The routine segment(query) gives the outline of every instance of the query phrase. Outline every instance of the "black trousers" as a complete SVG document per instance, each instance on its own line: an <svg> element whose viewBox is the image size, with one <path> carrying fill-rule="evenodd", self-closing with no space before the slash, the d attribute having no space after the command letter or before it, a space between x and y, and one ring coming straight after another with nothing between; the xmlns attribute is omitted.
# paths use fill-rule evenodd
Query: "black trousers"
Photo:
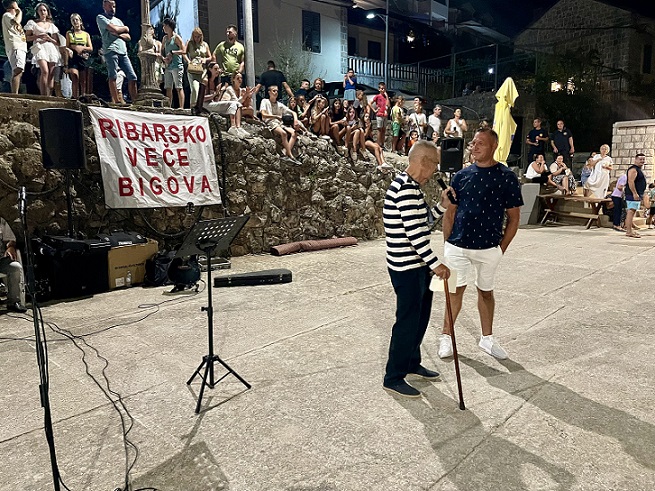
<svg viewBox="0 0 655 491"><path fill-rule="evenodd" d="M392 385L402 380L409 373L413 373L419 366L421 362L420 346L428 326L431 312L433 295L429 287L431 276L429 267L425 266L405 271L396 271L389 269L389 273L396 296L396 320L393 326L384 381L384 385Z"/></svg>

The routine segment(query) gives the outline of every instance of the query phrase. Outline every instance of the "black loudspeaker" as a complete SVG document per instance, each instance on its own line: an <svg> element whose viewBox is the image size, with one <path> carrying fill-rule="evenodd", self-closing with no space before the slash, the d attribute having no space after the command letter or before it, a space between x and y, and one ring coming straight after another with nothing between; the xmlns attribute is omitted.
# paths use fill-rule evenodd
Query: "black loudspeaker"
<svg viewBox="0 0 655 491"><path fill-rule="evenodd" d="M32 248L34 252L35 270L35 276L40 288L39 294L42 299L61 299L87 296L107 291L109 286L108 259L108 252L112 245L99 239L78 240L65 237L45 236L41 239L36 237L32 241Z"/></svg>
<svg viewBox="0 0 655 491"><path fill-rule="evenodd" d="M83 135L83 117L81 111L61 108L40 109L39 115L43 166L47 169L82 169L86 167L86 159Z"/></svg>
<svg viewBox="0 0 655 491"><path fill-rule="evenodd" d="M464 138L445 138L441 140L441 157L440 172L456 172L462 169L463 164Z"/></svg>

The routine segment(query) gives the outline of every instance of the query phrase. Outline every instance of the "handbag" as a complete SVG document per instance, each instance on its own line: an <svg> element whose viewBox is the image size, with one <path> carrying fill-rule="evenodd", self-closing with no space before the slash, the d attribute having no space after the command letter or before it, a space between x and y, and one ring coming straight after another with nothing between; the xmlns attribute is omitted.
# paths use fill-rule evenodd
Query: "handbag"
<svg viewBox="0 0 655 491"><path fill-rule="evenodd" d="M188 73L200 75L202 75L204 71L204 68L201 62L190 62L188 65L187 69Z"/></svg>

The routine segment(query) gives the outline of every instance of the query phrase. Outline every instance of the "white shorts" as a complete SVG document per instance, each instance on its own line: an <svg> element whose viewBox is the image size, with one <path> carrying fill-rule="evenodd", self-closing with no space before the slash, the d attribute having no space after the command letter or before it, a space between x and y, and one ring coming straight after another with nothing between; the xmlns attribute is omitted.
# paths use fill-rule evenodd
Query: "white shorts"
<svg viewBox="0 0 655 491"><path fill-rule="evenodd" d="M385 117L376 116L376 128L379 129L377 130L386 128L386 122L387 118Z"/></svg>
<svg viewBox="0 0 655 491"><path fill-rule="evenodd" d="M9 61L13 72L17 69L24 71L26 63L26 56L27 52L23 50L13 50L9 56Z"/></svg>
<svg viewBox="0 0 655 491"><path fill-rule="evenodd" d="M457 287L462 287L467 285L471 265L475 270L475 284L477 288L483 291L490 291L494 290L495 274L503 254L500 245L494 248L478 250L474 249L464 249L445 241L444 248L444 263L452 270L456 271L457 275Z"/></svg>

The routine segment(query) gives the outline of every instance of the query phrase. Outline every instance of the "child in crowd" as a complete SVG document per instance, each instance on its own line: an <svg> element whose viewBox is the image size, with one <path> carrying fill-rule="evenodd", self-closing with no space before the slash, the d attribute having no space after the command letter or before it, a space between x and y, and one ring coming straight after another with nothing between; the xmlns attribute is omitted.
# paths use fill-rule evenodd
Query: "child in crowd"
<svg viewBox="0 0 655 491"><path fill-rule="evenodd" d="M391 111L392 141L392 151L396 151L399 155L403 155L402 149L404 145L404 136L403 127L405 120L402 106L404 100L401 96L397 96L395 100L395 104Z"/></svg>
<svg viewBox="0 0 655 491"><path fill-rule="evenodd" d="M372 125L370 113L364 113L362 127L362 132L361 136L363 140L362 146L365 148L375 156L377 164L377 170L382 173L385 174L394 169L392 166L384 161L382 149L373 139L372 130Z"/></svg>
<svg viewBox="0 0 655 491"><path fill-rule="evenodd" d="M377 143L383 148L385 147L386 127L386 121L389 115L389 108L391 104L388 93L386 91L386 84L383 82L379 82L378 87L379 93L373 97L372 102L374 106L373 108L376 112L376 125L378 132Z"/></svg>
<svg viewBox="0 0 655 491"><path fill-rule="evenodd" d="M344 99L350 102L354 102L356 99L356 92L357 78L352 68L349 68L346 75L344 75L343 88L344 86Z"/></svg>
<svg viewBox="0 0 655 491"><path fill-rule="evenodd" d="M340 99L337 98L333 100L330 117L331 118L330 125L331 125L330 134L333 138L335 144L338 148L343 145L343 139L346 133L346 115L345 110Z"/></svg>
<svg viewBox="0 0 655 491"><path fill-rule="evenodd" d="M592 155L590 155L585 164L581 172L581 176L580 180L583 187L585 183L593 171L596 163ZM591 195L591 191L585 188L583 191L585 197Z"/></svg>
<svg viewBox="0 0 655 491"><path fill-rule="evenodd" d="M294 127L299 134L305 133L307 131L301 120L302 111L298 105L298 98L294 96L289 98L288 104L288 108L296 114L298 118L295 122L295 126Z"/></svg>
<svg viewBox="0 0 655 491"><path fill-rule="evenodd" d="M647 224L649 229L653 229L655 227L653 223L655 216L655 181L649 185L649 189L646 195L648 197L649 205L649 214L647 220Z"/></svg>
<svg viewBox="0 0 655 491"><path fill-rule="evenodd" d="M351 105L350 105L347 112L346 121L346 149L352 149L352 159L357 160L359 155L361 139L360 132L360 122L356 114L355 108Z"/></svg>
<svg viewBox="0 0 655 491"><path fill-rule="evenodd" d="M330 125L329 108L327 99L319 94L316 98L315 103L311 111L309 125L311 132L315 135L326 139L330 139L329 133Z"/></svg>
<svg viewBox="0 0 655 491"><path fill-rule="evenodd" d="M410 133L409 137L407 140L406 146L406 150L407 154L408 154L411 148L419 139L419 134L418 130L411 130Z"/></svg>

